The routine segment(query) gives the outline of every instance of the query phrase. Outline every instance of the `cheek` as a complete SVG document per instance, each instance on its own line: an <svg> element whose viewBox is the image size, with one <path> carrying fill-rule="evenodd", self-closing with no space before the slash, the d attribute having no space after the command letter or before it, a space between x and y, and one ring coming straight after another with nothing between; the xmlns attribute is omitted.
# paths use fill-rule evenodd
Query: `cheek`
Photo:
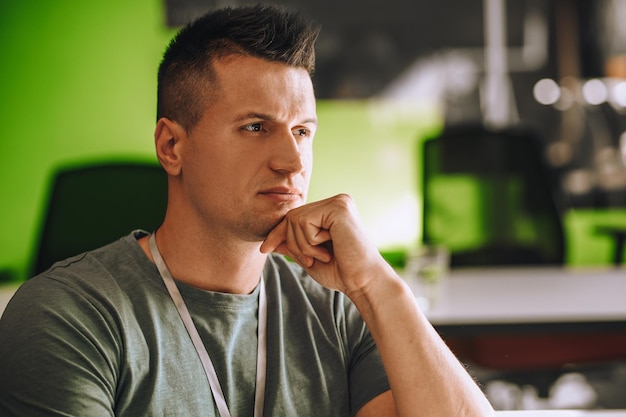
<svg viewBox="0 0 626 417"><path fill-rule="evenodd" d="M312 142L307 143L300 146L300 151L301 159L306 168L306 171L310 173L311 170L313 165L313 154Z"/></svg>
<svg viewBox="0 0 626 417"><path fill-rule="evenodd" d="M305 200L308 193L308 189L310 184L313 168L313 153L309 148L308 152L301 153L301 158L304 166L303 175L305 184L304 184L307 192L305 194Z"/></svg>

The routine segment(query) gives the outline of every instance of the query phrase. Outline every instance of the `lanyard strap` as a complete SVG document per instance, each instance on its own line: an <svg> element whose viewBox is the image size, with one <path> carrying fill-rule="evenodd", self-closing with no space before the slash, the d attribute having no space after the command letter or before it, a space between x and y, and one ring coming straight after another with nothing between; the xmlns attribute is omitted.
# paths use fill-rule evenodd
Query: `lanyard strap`
<svg viewBox="0 0 626 417"><path fill-rule="evenodd" d="M190 314L173 278L158 249L155 238L155 232L149 237L149 248L158 270L175 305L203 365L220 417L231 417L226 401L213 364L194 324ZM257 356L256 381L254 411L254 417L261 417L263 413L266 373L266 355L267 305L264 281L262 276L260 282L257 337L258 337Z"/></svg>

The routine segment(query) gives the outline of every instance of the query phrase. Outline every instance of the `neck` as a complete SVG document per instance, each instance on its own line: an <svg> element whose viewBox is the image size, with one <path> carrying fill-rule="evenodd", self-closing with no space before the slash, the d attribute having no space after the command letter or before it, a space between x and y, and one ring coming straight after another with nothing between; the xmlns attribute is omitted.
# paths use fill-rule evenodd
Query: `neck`
<svg viewBox="0 0 626 417"><path fill-rule="evenodd" d="M255 289L259 282L267 256L261 253L259 249L261 242L241 242L237 244L230 242L213 242L210 236L199 237L198 235L181 233L180 229L170 228L164 223L156 233L156 241L159 251L172 275L176 280L201 289L219 292L239 294L249 294ZM139 242L146 255L154 262L148 247L148 237L143 237Z"/></svg>

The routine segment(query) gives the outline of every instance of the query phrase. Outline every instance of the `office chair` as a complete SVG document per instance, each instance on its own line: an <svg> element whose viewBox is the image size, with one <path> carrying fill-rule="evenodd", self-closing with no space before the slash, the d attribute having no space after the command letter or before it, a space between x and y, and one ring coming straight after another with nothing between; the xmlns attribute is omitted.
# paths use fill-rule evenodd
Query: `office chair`
<svg viewBox="0 0 626 417"><path fill-rule="evenodd" d="M40 238L36 248L32 273L34 275L46 270L55 262L104 245L121 238L136 229L153 230L162 222L165 212L167 197L167 177L163 169L157 164L134 162L111 162L63 167L54 174L48 203L43 218Z"/></svg>
<svg viewBox="0 0 626 417"><path fill-rule="evenodd" d="M561 265L564 260L564 234L559 211L553 197L553 181L543 161L541 138L532 131L520 128L493 130L481 125L447 127L440 135L426 139L422 144L422 173L423 209L422 213L423 243L444 245L450 250L450 268L546 265ZM550 386L561 373L561 364L556 362L538 364L527 355L544 340L541 335L536 338L513 339L497 334L476 337L445 336L448 345L465 362L491 369L490 378L500 378L520 384L533 384L545 397ZM506 359L501 363L495 363L504 352Z"/></svg>
<svg viewBox="0 0 626 417"><path fill-rule="evenodd" d="M553 196L554 182L543 161L541 138L532 131L520 128L491 130L481 125L449 127L438 136L426 139L422 146L423 244L442 244L450 249L450 267L533 265L561 265L564 260L564 234L560 214Z"/></svg>

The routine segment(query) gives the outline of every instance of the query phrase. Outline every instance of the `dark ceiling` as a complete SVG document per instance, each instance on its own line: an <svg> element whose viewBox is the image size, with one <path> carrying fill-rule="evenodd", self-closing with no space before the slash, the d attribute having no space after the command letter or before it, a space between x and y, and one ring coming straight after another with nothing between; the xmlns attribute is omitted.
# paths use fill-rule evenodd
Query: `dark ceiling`
<svg viewBox="0 0 626 417"><path fill-rule="evenodd" d="M459 48L479 48L484 45L483 28L483 0L261 0L257 2L278 4L304 12L323 26L317 50L316 92L319 98L363 98L373 96L419 58L444 50ZM594 24L594 11L603 1L571 0L504 0L507 13L507 43L512 46L520 46L523 41L523 25L524 17L529 9L534 9L547 16L552 34L549 48L554 49L555 7L573 7L578 17L579 38L571 40L580 47L582 75L595 76L600 72L596 33L598 28ZM251 4L244 0L165 0L167 23L170 27L178 27L205 12L216 7ZM554 53L550 51L550 60L542 70L546 76L557 76Z"/></svg>

